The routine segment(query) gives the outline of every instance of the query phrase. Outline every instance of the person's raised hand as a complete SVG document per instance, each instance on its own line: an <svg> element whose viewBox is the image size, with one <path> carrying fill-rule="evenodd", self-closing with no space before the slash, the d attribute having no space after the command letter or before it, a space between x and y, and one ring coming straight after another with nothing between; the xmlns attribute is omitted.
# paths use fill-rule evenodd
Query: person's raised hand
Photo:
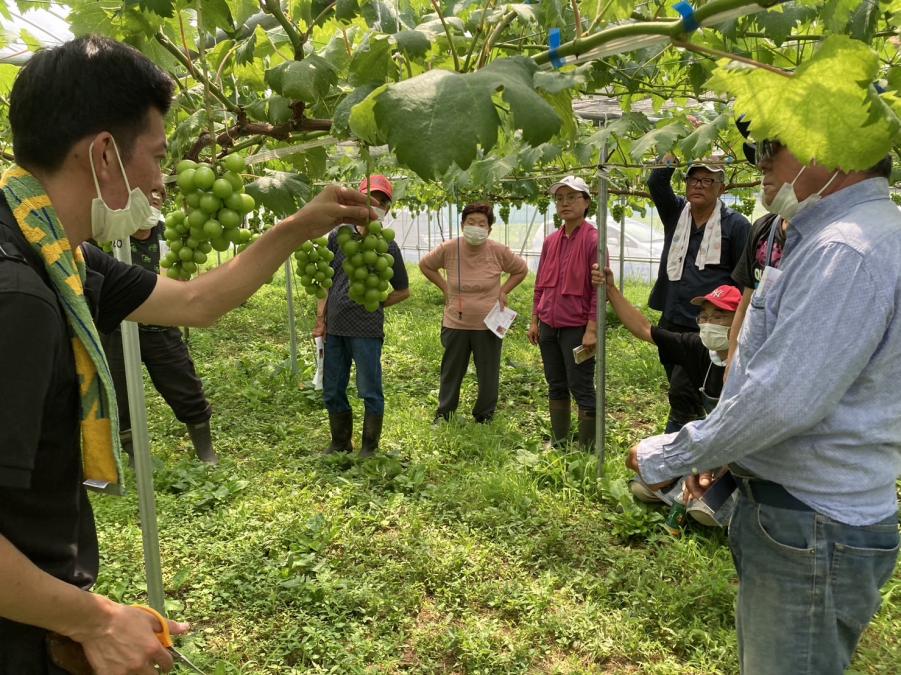
<svg viewBox="0 0 901 675"><path fill-rule="evenodd" d="M306 227L307 239L313 239L324 235L338 225L345 223L364 227L377 218L377 214L368 206L367 196L355 190L334 184L327 186L290 218Z"/></svg>

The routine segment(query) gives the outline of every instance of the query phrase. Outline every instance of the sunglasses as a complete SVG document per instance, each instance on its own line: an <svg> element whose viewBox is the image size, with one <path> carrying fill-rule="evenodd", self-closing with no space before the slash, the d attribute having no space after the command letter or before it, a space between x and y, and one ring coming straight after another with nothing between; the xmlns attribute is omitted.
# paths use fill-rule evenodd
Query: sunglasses
<svg viewBox="0 0 901 675"><path fill-rule="evenodd" d="M756 162L758 167L765 161L772 160L775 156L784 146L779 141L771 139L764 139L756 144Z"/></svg>

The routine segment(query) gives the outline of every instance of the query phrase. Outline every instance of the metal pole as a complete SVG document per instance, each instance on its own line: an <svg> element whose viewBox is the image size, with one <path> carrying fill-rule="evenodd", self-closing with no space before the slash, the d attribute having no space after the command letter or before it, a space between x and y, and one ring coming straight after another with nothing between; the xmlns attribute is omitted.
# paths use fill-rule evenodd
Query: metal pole
<svg viewBox="0 0 901 675"><path fill-rule="evenodd" d="M296 321L294 305L292 269L291 258L289 257L286 261L284 267L286 278L286 289L288 312L289 338L290 344L290 357L291 371L292 375L296 375L298 371L298 350L296 328Z"/></svg>
<svg viewBox="0 0 901 675"><path fill-rule="evenodd" d="M595 362L596 405L595 424L595 444L597 455L597 475L602 476L604 472L605 454L605 423L606 349L606 305L607 301L605 285L599 285L596 290L597 298L597 315L596 319L598 340ZM597 255L599 267L604 268L607 258L607 211L608 189L605 166L607 155L606 145L602 145L600 153L600 162L597 172L599 182L598 187L598 220L599 230Z"/></svg>
<svg viewBox="0 0 901 675"><path fill-rule="evenodd" d="M621 208L619 226L620 224L620 265L618 282L621 291L625 294L625 267L624 263L625 253L625 200L621 198Z"/></svg>
<svg viewBox="0 0 901 675"><path fill-rule="evenodd" d="M150 606L165 615L163 583L161 569L161 558L150 452L139 338L137 323L123 320L121 327L129 409L131 422L132 442L142 537L148 599ZM114 256L121 261L131 265L130 242L115 241L113 246Z"/></svg>

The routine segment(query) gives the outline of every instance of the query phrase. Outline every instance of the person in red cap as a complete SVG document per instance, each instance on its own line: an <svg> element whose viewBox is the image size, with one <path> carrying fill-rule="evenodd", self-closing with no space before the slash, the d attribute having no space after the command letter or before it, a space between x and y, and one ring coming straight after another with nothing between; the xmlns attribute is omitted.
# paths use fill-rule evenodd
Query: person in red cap
<svg viewBox="0 0 901 675"><path fill-rule="evenodd" d="M323 397L329 416L331 440L327 453L352 451L353 413L346 393L352 363L356 364L356 383L358 394L365 401L360 457L373 456L379 446L384 412L384 399L382 383L381 355L384 336L384 308L406 300L410 295L408 277L399 246L394 240L389 243L388 252L393 258L393 274L389 284L394 288L376 312L370 312L349 298L349 279L343 267L345 256L338 243L336 229L329 234L328 247L335 254L331 264L334 270L333 284L326 298L319 301L313 337L325 337L323 369ZM393 191L391 182L384 175L372 175L360 181L359 192L369 195L371 207L382 219L390 207Z"/></svg>
<svg viewBox="0 0 901 675"><path fill-rule="evenodd" d="M705 411L709 414L717 404L723 384L731 327L743 295L738 288L730 285L721 285L706 295L695 297L689 302L700 308L696 321L700 332L671 331L654 325L634 306L627 300L615 285L612 272L608 266L603 276L595 264L592 269L592 285L606 284L608 301L626 329L640 339L657 345L661 361L667 359L683 368L691 385L701 396ZM674 480L670 485L653 491L639 477L630 481L630 488L635 498L648 503L659 502L670 503L682 493L681 480ZM705 525L723 525L727 519L725 515L718 513L714 516L706 506L696 501L687 505L689 514ZM717 472L718 479L724 473Z"/></svg>

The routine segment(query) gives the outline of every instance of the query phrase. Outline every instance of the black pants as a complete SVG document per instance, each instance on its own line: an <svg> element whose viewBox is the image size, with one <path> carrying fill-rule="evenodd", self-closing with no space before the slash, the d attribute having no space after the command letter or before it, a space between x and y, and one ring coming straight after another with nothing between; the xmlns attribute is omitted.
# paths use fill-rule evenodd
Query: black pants
<svg viewBox="0 0 901 675"><path fill-rule="evenodd" d="M668 397L670 408L666 431L671 432L677 431L686 423L693 420L702 419L705 415L702 396L697 387L693 385L684 368L680 365L667 360L661 359L661 364L664 368L669 382ZM697 330L667 321L661 318L658 324L659 327L669 331L682 333L693 332Z"/></svg>
<svg viewBox="0 0 901 675"><path fill-rule="evenodd" d="M0 619L0 675L67 675L65 671L53 665L50 659L46 641L47 631L39 628Z"/></svg>
<svg viewBox="0 0 901 675"><path fill-rule="evenodd" d="M198 378L194 364L178 328L167 328L162 330L139 329L141 357L149 373L154 386L170 407L179 421L186 424L199 424L209 420L212 413L211 407L204 393L202 381ZM115 386L120 418L120 429L129 429L131 425L128 404L121 331L117 330L101 337L108 358Z"/></svg>
<svg viewBox="0 0 901 675"><path fill-rule="evenodd" d="M472 411L475 420L481 422L490 420L495 413L499 391L499 375L502 340L488 330L465 330L442 327L441 340L444 350L441 366L439 403L436 415L446 418L458 408L461 384L466 373L471 355L475 366L478 384L478 396Z"/></svg>
<svg viewBox="0 0 901 675"><path fill-rule="evenodd" d="M572 396L576 401L580 409L594 412L596 405L594 379L595 358L592 358L579 364L574 363L573 349L581 345L586 326L559 328L554 328L540 321L539 332L539 343L545 375L549 388L548 399L553 400L567 400Z"/></svg>

